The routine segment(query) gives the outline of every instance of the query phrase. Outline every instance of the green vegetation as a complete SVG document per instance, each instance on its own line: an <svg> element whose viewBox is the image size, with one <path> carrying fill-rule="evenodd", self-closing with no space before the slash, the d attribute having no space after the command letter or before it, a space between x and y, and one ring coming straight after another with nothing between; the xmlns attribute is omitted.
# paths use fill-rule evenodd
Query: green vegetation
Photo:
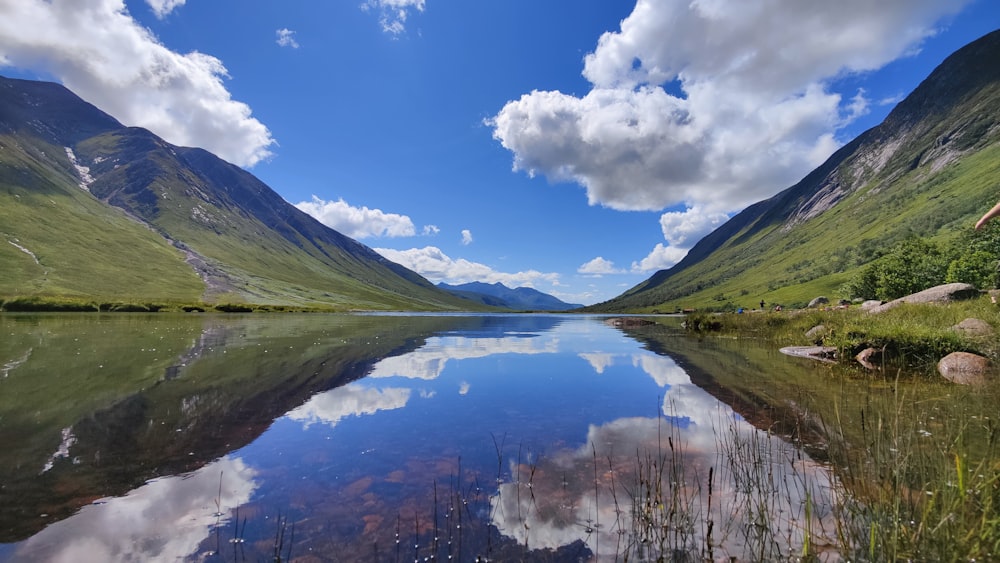
<svg viewBox="0 0 1000 563"><path fill-rule="evenodd" d="M967 238L977 219L1000 198L1000 77L1000 71L982 62L1000 52L1000 41L996 33L952 55L878 126L859 136L795 185L765 201L755 203L695 245L684 260L669 270L664 270L615 299L589 308L596 312L672 312L680 310L727 311L761 302L798 308L819 295L836 296L843 287L848 293L889 296L944 279L967 280L982 288L995 286L996 234L988 243L955 251Z"/></svg>
<svg viewBox="0 0 1000 563"><path fill-rule="evenodd" d="M818 460L828 461L836 479L831 483L835 526L817 531L811 542L801 543L802 551L784 550L778 558L798 557L815 561L831 550L849 561L950 561L995 560L1000 554L1000 458L996 422L996 406L1000 400L1000 378L979 386L958 386L930 373L932 364L942 352L970 349L998 360L997 338L980 339L961 336L948 328L965 318L976 317L1000 327L1000 309L985 298L943 305L905 305L874 316L854 310L800 311L789 313L705 315L702 320L714 319L714 331L679 337L668 325L630 332L652 349L675 358L701 387L718 396L756 426L782 436ZM839 347L842 361L836 364L812 362L813 372L804 380L800 371L785 368L798 360L774 361L779 346L811 344L804 331L821 324L830 329L823 343ZM873 371L860 368L848 353L863 345L883 346L896 354ZM758 449L725 448L726 457L716 468L716 487L720 487L719 468L731 462L754 469ZM766 494L768 479L761 477L747 485ZM702 487L710 486L703 472Z"/></svg>
<svg viewBox="0 0 1000 563"><path fill-rule="evenodd" d="M1000 362L1000 342L994 337L977 337L964 334L952 328L967 318L979 318L996 329L1000 326L1000 309L985 295L978 299L940 304L905 304L875 315L862 311L858 306L842 309L755 313L751 314L695 314L688 317L686 325L696 332L715 332L741 338L763 338L779 346L812 345L816 344L836 347L840 358L850 363L857 353L868 347L875 348L890 365L924 373L932 373L938 360L949 353L959 351L972 352ZM825 328L820 339L810 342L805 333L820 324Z"/></svg>

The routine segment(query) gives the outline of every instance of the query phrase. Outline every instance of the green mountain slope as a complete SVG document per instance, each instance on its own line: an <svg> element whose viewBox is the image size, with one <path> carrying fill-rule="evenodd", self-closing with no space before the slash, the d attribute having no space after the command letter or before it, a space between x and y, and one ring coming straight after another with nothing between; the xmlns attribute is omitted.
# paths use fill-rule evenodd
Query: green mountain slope
<svg viewBox="0 0 1000 563"><path fill-rule="evenodd" d="M667 270L663 270L616 298L589 308L594 311L671 311L684 308L716 307L724 303L752 307L762 299L768 303L803 303L819 295L835 296L839 287L863 265L897 242L913 235L944 242L971 228L976 219L1000 198L1000 64L1000 30L969 44L949 57L878 125L845 146L797 184L771 198L748 207L698 243L681 262Z"/></svg>
<svg viewBox="0 0 1000 563"><path fill-rule="evenodd" d="M127 128L57 84L0 78L0 239L0 299L18 296L73 297L100 300L204 301L361 309L471 309L479 305L439 290L426 279L325 226L288 203L257 178L203 150L173 146L144 129Z"/></svg>

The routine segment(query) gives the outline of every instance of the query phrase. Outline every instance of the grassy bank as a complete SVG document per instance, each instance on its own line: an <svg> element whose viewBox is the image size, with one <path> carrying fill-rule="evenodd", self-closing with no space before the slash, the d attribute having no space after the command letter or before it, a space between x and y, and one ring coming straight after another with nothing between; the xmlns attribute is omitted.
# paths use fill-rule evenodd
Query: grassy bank
<svg viewBox="0 0 1000 563"><path fill-rule="evenodd" d="M216 312L239 313L264 312L343 312L346 310L333 307L308 307L262 304L185 302L125 301L109 301L60 297L15 297L6 299L0 298L0 312L186 312Z"/></svg>
<svg viewBox="0 0 1000 563"><path fill-rule="evenodd" d="M984 321L996 331L1000 324L1000 309L987 296L972 300L935 304L906 304L878 314L869 314L856 305L845 308L813 309L773 312L749 312L742 314L698 314L688 317L686 325L689 331L705 334L719 334L739 338L767 339L779 346L821 345L835 347L840 362L851 363L855 355L866 348L873 348L881 353L884 364L889 367L932 373L938 360L949 353L957 351L972 352L989 358L994 362L1000 361L1000 341L994 336L985 337L966 334L954 327L966 319L975 318ZM810 330L820 326L813 337L806 336Z"/></svg>

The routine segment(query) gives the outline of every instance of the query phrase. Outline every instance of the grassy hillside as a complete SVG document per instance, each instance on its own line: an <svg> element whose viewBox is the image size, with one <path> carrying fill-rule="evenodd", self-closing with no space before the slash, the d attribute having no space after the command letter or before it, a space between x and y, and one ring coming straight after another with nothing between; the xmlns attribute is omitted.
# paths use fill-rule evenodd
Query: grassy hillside
<svg viewBox="0 0 1000 563"><path fill-rule="evenodd" d="M32 145L9 135L0 135L0 262L0 296L78 297L99 300L198 301L205 286L192 268L185 263L183 254L154 232L126 216L121 210L105 205L78 186L78 180L69 176L59 164L59 155L66 159L64 149L42 143Z"/></svg>
<svg viewBox="0 0 1000 563"><path fill-rule="evenodd" d="M1000 198L1000 69L992 62L1000 59L1000 32L995 32L953 54L879 125L852 141L796 185L741 212L696 245L685 259L669 270L661 271L621 296L589 309L599 311L671 311L688 308L709 309L758 306L761 299L770 304L800 305L819 295L838 298L841 286L863 266L889 250L896 243L913 235L945 244L972 227L976 219Z"/></svg>
<svg viewBox="0 0 1000 563"><path fill-rule="evenodd" d="M484 309L483 305L444 292L419 275L382 257L371 249L323 225L285 201L259 179L201 149L175 147L141 128L126 128L58 85L0 78L0 235L7 241L0 249L0 300L21 297L94 300L238 303L346 310L455 310Z"/></svg>

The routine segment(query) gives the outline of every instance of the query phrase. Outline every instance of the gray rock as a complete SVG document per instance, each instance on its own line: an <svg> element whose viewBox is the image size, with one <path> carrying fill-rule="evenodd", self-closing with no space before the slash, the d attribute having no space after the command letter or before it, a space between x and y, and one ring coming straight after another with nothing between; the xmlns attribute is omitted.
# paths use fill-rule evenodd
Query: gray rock
<svg viewBox="0 0 1000 563"><path fill-rule="evenodd" d="M818 296L809 302L808 307L810 308L814 308L819 306L824 305L829 303L829 299L824 296Z"/></svg>
<svg viewBox="0 0 1000 563"><path fill-rule="evenodd" d="M951 329L972 337L987 337L992 336L994 332L991 326L983 320L974 318L966 318Z"/></svg>
<svg viewBox="0 0 1000 563"><path fill-rule="evenodd" d="M883 312L905 303L928 303L945 302L969 299L979 295L979 291L971 284L959 283L951 283L934 287L900 298L870 309L868 313L875 314Z"/></svg>
<svg viewBox="0 0 1000 563"><path fill-rule="evenodd" d="M975 354L964 352L953 352L940 360L937 367L939 373L945 378L957 384L974 385L985 383L991 370L990 361L986 358Z"/></svg>
<svg viewBox="0 0 1000 563"><path fill-rule="evenodd" d="M835 363L836 351L836 347L814 346L791 346L778 349L780 352L786 355L811 359L820 361L826 363Z"/></svg>
<svg viewBox="0 0 1000 563"><path fill-rule="evenodd" d="M865 311L869 311L883 304L882 300L867 300L860 304L861 310Z"/></svg>
<svg viewBox="0 0 1000 563"><path fill-rule="evenodd" d="M815 343L820 343L829 332L826 326L821 324L815 326L807 331L805 334L806 338Z"/></svg>

